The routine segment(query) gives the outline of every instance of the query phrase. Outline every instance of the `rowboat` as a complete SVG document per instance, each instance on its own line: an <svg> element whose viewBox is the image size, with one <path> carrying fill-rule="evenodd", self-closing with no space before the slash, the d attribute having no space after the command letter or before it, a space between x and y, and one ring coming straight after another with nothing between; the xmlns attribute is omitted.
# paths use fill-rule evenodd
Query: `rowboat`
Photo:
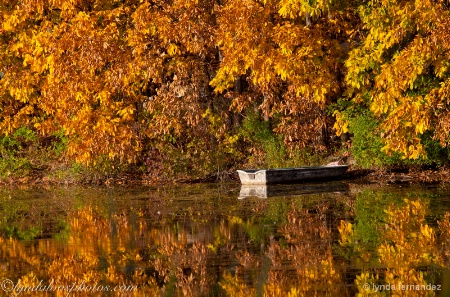
<svg viewBox="0 0 450 297"><path fill-rule="evenodd" d="M293 183L297 183L307 181L314 181L329 180L337 178L343 175L348 170L348 165L334 165L330 166L321 166L309 167L287 168L259 170L237 170L242 185L263 185L270 184Z"/></svg>

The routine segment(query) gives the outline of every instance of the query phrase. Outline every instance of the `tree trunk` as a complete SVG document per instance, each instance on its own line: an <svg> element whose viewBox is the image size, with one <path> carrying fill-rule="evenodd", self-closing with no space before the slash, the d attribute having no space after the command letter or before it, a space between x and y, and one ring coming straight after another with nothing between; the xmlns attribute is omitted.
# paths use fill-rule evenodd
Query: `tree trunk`
<svg viewBox="0 0 450 297"><path fill-rule="evenodd" d="M311 26L312 24L312 22L311 17L309 13L306 13L305 18L306 26Z"/></svg>
<svg viewBox="0 0 450 297"><path fill-rule="evenodd" d="M241 95L243 92L243 78L242 76L238 76L235 81L234 84L234 90L236 94ZM239 127L241 123L242 119L242 118L241 114L237 112L233 112L232 117L232 127L235 128Z"/></svg>
<svg viewBox="0 0 450 297"><path fill-rule="evenodd" d="M268 100L267 95L266 91L265 93L264 91L264 110L262 110L263 119L265 122L269 122L269 105L265 102Z"/></svg>

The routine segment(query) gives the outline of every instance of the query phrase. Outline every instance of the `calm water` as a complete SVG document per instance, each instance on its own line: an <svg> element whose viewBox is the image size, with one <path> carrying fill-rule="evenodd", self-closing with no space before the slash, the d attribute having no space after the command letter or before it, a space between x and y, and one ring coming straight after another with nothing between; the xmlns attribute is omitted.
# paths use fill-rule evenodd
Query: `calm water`
<svg viewBox="0 0 450 297"><path fill-rule="evenodd" d="M242 188L237 184L204 184L154 188L142 187L90 188L74 187L64 188L0 190L0 295L23 296L389 296L450 296L448 267L450 252L450 194L448 187L380 187L339 183Z"/></svg>

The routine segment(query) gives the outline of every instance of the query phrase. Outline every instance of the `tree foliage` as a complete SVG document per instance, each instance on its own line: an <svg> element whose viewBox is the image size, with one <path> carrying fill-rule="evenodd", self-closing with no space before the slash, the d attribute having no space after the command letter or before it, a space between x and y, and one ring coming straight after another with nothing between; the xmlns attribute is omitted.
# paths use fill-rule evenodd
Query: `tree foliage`
<svg viewBox="0 0 450 297"><path fill-rule="evenodd" d="M220 67L211 83L217 93L224 92L231 88L237 77L245 77L250 85L246 94L227 94L232 99L232 106L240 111L250 106L259 107L266 119L275 118L274 130L284 136L286 143L301 146L312 144L319 146L327 130L327 119L324 111L326 104L341 93L340 69L346 53L346 47L342 45L350 36L354 18L351 7L330 1L247 1L229 1L221 8L218 20L219 25L217 42L223 56Z"/></svg>
<svg viewBox="0 0 450 297"><path fill-rule="evenodd" d="M424 154L424 148L420 138L426 131L430 131L443 147L448 144L449 126L448 100L449 68L449 50L448 39L450 20L446 1L425 1L371 1L359 7L359 12L364 25L365 36L357 47L352 50L346 64L348 71L346 77L350 97L357 102L361 102L361 96L368 94L370 98L367 106L382 122L381 127L385 141L384 151L388 153L399 152L406 158L415 159Z"/></svg>
<svg viewBox="0 0 450 297"><path fill-rule="evenodd" d="M420 136L428 131L441 146L447 146L450 129L449 120L448 41L450 24L446 1L417 1L249 0L242 1L172 0L114 0L1 0L0 57L0 132L8 136L21 127L28 127L45 136L63 133L68 138L66 156L81 163L94 164L100 160L111 160L126 163L139 163L154 150L164 155L171 148L190 159L201 158L230 161L245 155L245 145L238 154L239 136L238 128L245 116L257 110L275 133L281 135L287 148L311 147L323 150L329 144L334 120L327 113L328 106L343 96L371 111L381 123L380 130L385 141L383 149L386 153L399 152L409 158L416 158L425 152ZM334 114L338 134L347 131L348 123L344 112L337 110ZM363 102L362 96L370 96L369 102Z"/></svg>

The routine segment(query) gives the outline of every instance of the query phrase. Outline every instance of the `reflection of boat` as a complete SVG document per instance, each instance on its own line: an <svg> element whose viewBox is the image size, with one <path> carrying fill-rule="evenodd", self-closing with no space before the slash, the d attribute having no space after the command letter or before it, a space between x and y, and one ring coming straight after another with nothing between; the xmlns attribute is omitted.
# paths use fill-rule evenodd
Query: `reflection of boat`
<svg viewBox="0 0 450 297"><path fill-rule="evenodd" d="M349 188L348 184L340 182L334 182L330 183L310 184L275 185L242 185L238 199L254 197L260 198L264 198L282 196L288 197L289 196L294 196L310 194L330 193L335 192L348 192Z"/></svg>
<svg viewBox="0 0 450 297"><path fill-rule="evenodd" d="M286 168L262 170L237 170L242 184L245 185L258 185L284 183L291 183L315 180L322 180L335 178L344 174L348 168L348 165L334 165L332 166L302 167L298 168Z"/></svg>

